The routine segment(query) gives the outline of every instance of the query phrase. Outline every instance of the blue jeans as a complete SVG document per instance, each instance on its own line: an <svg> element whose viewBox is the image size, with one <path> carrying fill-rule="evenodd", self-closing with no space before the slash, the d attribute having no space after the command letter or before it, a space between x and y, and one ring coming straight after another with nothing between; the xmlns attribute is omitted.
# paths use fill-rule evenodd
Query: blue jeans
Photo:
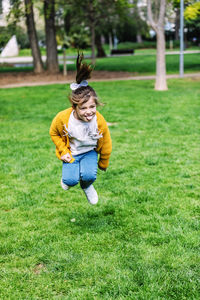
<svg viewBox="0 0 200 300"><path fill-rule="evenodd" d="M90 186L96 179L97 173L97 169L98 155L96 151L93 150L79 155L75 155L73 156L75 160L73 163L67 163L63 162L62 173L62 179L63 183L71 187L71 186L75 186L80 181L81 188L84 189Z"/></svg>

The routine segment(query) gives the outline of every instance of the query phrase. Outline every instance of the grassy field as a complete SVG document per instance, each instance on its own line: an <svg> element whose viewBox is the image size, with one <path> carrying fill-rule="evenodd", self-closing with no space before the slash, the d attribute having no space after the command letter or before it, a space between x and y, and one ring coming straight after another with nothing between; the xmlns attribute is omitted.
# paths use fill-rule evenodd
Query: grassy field
<svg viewBox="0 0 200 300"><path fill-rule="evenodd" d="M150 53L154 53L155 55L156 49L156 42L152 43L152 47L148 42L143 44L144 45L142 49L138 43L132 43L126 42L128 43L124 43L118 44L118 49L134 49L136 54L145 53L149 54ZM31 56L31 49L20 49L19 54L19 56ZM69 56L76 55L77 53L77 49L73 48L68 48L67 51L67 55ZM187 50L185 51L196 50L200 50L200 47L196 46L192 45L194 46L190 46L184 50ZM110 54L110 50L109 45L104 45L104 50L108 56ZM89 49L84 49L83 52L88 55L91 55L91 48L87 48ZM41 48L40 51L42 55L46 55L46 50L45 48ZM180 47L175 44L175 47L173 47L173 52L174 51L179 51L180 49ZM171 51L172 51L170 48L169 50L169 45L167 44L166 48L166 52ZM62 54L62 50L59 50L58 53L59 55ZM154 44L154 48L153 46Z"/></svg>
<svg viewBox="0 0 200 300"><path fill-rule="evenodd" d="M108 71L122 71L135 73L135 75L148 75L155 74L156 66L156 57L155 53L150 55L146 53L147 54L141 55L126 56L116 57L110 57L98 59L96 61L95 70ZM184 55L184 72L187 73L196 72L200 72L200 53L194 53L192 54L188 54ZM179 73L179 55L166 55L166 62L167 74ZM31 67L21 67L16 68L9 66L0 66L0 72L10 72L17 71L19 72L24 71L31 71L34 69ZM75 59L71 59L74 61L74 64L70 64L67 66L68 70L75 70ZM63 66L60 64L60 68L62 71Z"/></svg>
<svg viewBox="0 0 200 300"><path fill-rule="evenodd" d="M121 71L133 72L139 75L146 75L155 74L156 70L156 55L142 55L140 56L133 56L115 57L103 58L97 60L95 70ZM187 74L187 72L200 72L200 53L196 54L190 54L184 55L184 70ZM179 55L166 55L166 64L167 74L179 73ZM71 68L75 68L75 64L70 66Z"/></svg>
<svg viewBox="0 0 200 300"><path fill-rule="evenodd" d="M92 85L106 105L98 109L111 124L110 129L113 142L113 151L109 167L106 173L99 171L95 186L98 192L100 201L94 208L88 204L79 186L73 188L66 192L60 188L61 163L55 156L55 150L48 134L50 123L55 114L69 106L67 99L68 89L65 85L58 85L0 90L1 124L1 164L0 175L1 181L0 214L0 299L70 299L144 299L148 300L153 299L199 299L199 200L200 196L199 147L199 111L200 85L199 81L177 79L168 81L169 91L163 92L153 91L153 81L133 81L93 83Z"/></svg>

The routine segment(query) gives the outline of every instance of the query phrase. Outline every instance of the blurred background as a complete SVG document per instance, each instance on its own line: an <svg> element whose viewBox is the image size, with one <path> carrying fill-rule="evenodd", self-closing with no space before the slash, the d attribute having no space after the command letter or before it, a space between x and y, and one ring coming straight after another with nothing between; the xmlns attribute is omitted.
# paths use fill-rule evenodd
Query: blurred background
<svg viewBox="0 0 200 300"><path fill-rule="evenodd" d="M72 1L56 0L45 0L41 1L33 0L0 0L0 45L1 57L16 56L29 56L33 55L38 64L42 60L41 56L47 56L47 61L43 59L47 69L51 72L58 72L58 59L57 55L63 55L63 51L66 51L67 56L72 56L77 54L77 49L82 49L86 55L90 56L93 60L97 57L104 57L114 54L120 54L120 50L131 50L137 52L141 49L151 49L156 48L156 36L155 32L149 25L147 14L147 0L114 0L84 1L76 0ZM200 3L197 1L190 1L188 0L184 2L184 15L185 19L184 23L184 45L185 49L199 49L200 41ZM166 48L173 50L179 48L180 8L180 0L172 0L167 2L166 11L165 24L164 28L166 43ZM16 38L11 48L18 47L18 52L3 54L3 51L9 41L14 35ZM152 1L152 9L158 17L157 1ZM43 67L38 68L35 64L35 72L41 72Z"/></svg>

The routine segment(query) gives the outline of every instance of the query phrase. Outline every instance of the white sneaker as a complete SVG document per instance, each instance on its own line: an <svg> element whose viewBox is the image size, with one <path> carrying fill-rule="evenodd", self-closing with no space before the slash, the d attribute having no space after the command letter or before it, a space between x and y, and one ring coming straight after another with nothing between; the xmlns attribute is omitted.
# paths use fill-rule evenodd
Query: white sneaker
<svg viewBox="0 0 200 300"><path fill-rule="evenodd" d="M98 200L98 196L96 191L93 185L91 185L87 188L83 189L84 192L86 196L89 203L93 205L97 204Z"/></svg>
<svg viewBox="0 0 200 300"><path fill-rule="evenodd" d="M61 179L61 186L64 190L68 190L69 188L69 186L63 183L62 178Z"/></svg>

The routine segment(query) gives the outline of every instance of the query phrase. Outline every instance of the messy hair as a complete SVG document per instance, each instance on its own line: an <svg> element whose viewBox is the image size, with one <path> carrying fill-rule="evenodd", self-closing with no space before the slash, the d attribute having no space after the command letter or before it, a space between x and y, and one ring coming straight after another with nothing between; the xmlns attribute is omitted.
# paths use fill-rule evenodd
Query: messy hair
<svg viewBox="0 0 200 300"><path fill-rule="evenodd" d="M86 102L91 98L89 97L93 97L94 101L95 101L96 105L101 105L101 104L98 100L97 94L91 86L87 85L88 86L82 86L72 91L71 95L69 95L69 99L73 107L75 107L79 104L82 104ZM81 81L91 78L91 74L94 68L94 67L91 63L89 64L85 63L87 62L82 62L84 58L84 56L82 52L81 55L78 51L78 55L76 61L76 67L77 71L76 78L76 83L81 83Z"/></svg>

